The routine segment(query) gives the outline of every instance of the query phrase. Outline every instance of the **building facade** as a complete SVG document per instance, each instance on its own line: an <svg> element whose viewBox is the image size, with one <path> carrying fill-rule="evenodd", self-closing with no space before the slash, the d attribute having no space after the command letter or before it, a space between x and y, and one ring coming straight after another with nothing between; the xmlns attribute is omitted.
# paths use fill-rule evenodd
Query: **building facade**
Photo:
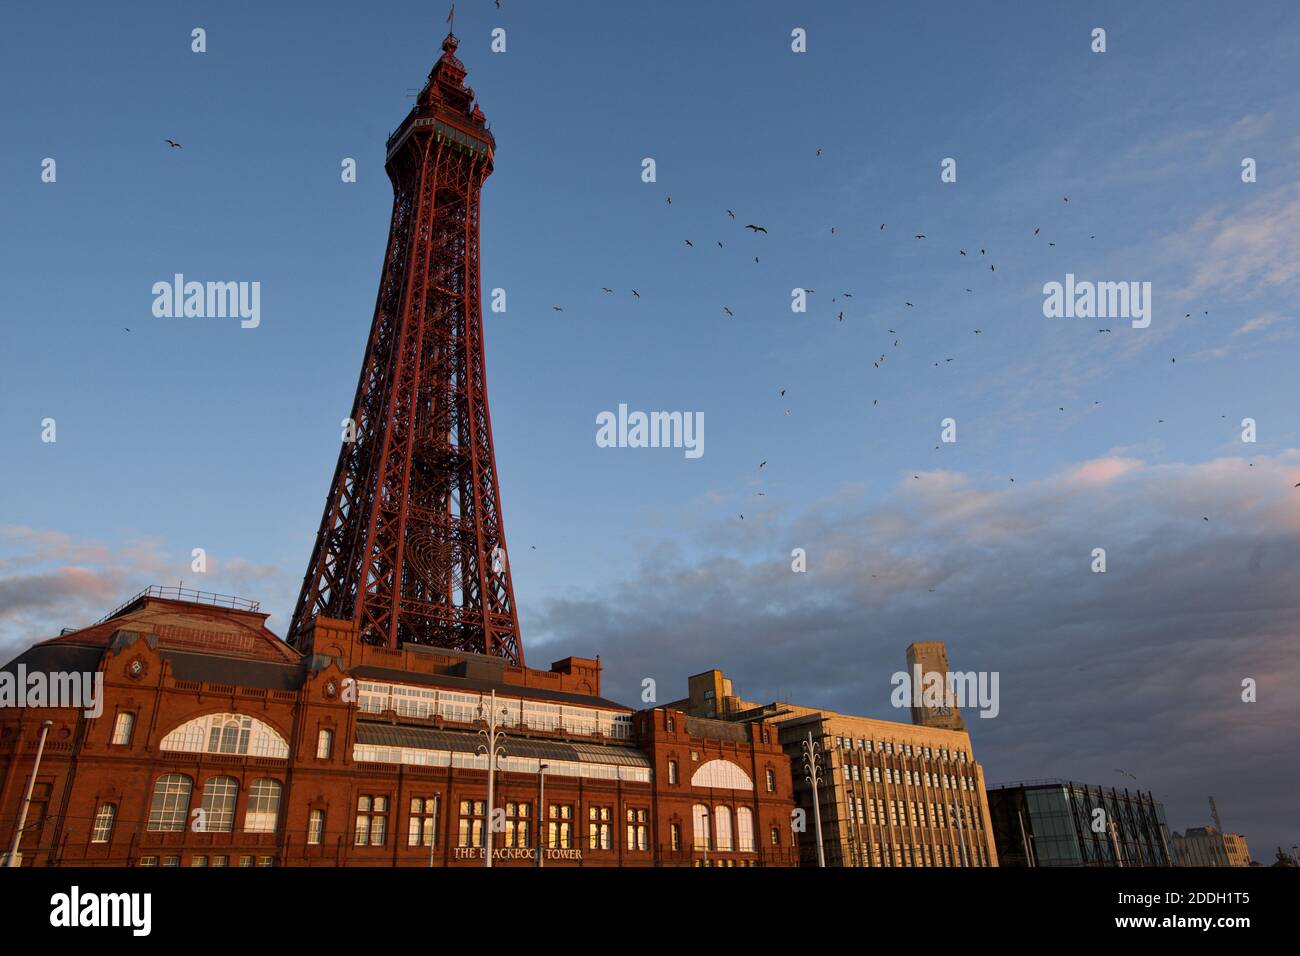
<svg viewBox="0 0 1300 956"><path fill-rule="evenodd" d="M1061 780L1041 780L1002 785L988 790L988 803L999 856L1003 866L1173 866L1177 853L1167 826L1163 806L1149 793L1122 791Z"/></svg>
<svg viewBox="0 0 1300 956"><path fill-rule="evenodd" d="M1176 858L1179 866L1200 867L1250 866L1250 859L1244 838L1237 834L1223 834L1214 826L1188 828L1183 834L1173 833L1172 841Z"/></svg>
<svg viewBox="0 0 1300 956"><path fill-rule="evenodd" d="M149 589L101 622L36 645L2 668L11 682L39 675L51 687L67 674L103 681L97 716L80 706L0 706L0 838L8 849L26 803L19 862L24 866L484 866L490 840L494 866L756 866L794 863L788 825L793 804L789 765L773 725L698 720L661 708L638 713L600 696L600 661L571 657L542 670L513 665L501 657L410 645L393 650L364 643L352 623L315 618L307 652L296 651L270 632L256 606L218 606L210 596ZM494 708L502 739L489 809L487 757L480 748ZM42 754L30 801L24 800L39 748Z"/></svg>
<svg viewBox="0 0 1300 956"><path fill-rule="evenodd" d="M722 671L714 670L688 678L689 697L668 706L705 717L740 723L776 724L779 741L791 763L798 814L796 834L801 865L818 866L816 823L819 816L825 866L898 867L950 866L997 867L998 855L991 833L982 766L974 759L967 732L884 721L787 703L756 704L739 699ZM815 813L812 785L805 771L804 755L810 742L816 749L819 771Z"/></svg>

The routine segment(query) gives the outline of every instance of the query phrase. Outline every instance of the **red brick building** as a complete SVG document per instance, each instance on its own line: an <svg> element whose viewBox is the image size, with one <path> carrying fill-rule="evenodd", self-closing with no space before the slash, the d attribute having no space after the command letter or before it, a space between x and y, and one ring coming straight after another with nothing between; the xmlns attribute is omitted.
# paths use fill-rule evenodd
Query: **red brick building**
<svg viewBox="0 0 1300 956"><path fill-rule="evenodd" d="M487 758L478 752L494 695L504 742L492 796L498 826L491 833L494 865L535 866L540 841L546 866L791 865L791 770L773 726L699 719L665 707L637 712L600 696L600 661L571 657L542 670L512 665L503 658L411 645L390 649L361 643L351 624L318 617L301 653L269 631L255 604L151 588L100 622L35 645L0 670L11 691L19 677L103 674L102 713L91 718L82 707L0 706L0 840L10 848L46 718L51 720L20 844L21 866L461 866L484 865L487 820Z"/></svg>

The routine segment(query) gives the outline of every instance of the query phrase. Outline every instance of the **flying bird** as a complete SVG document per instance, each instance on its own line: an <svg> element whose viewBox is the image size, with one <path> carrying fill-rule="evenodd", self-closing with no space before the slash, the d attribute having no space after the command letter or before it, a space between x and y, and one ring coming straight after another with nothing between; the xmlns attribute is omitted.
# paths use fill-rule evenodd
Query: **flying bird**
<svg viewBox="0 0 1300 956"><path fill-rule="evenodd" d="M693 243L688 239L685 240L685 242L688 246L693 248Z"/></svg>
<svg viewBox="0 0 1300 956"><path fill-rule="evenodd" d="M769 231L764 227L753 224L748 224L744 227L751 230L755 233L761 232L766 233Z"/></svg>
<svg viewBox="0 0 1300 956"><path fill-rule="evenodd" d="M734 212L728 209L726 211L728 215L731 219L735 219L735 215Z"/></svg>
<svg viewBox="0 0 1300 956"><path fill-rule="evenodd" d="M838 319L841 323L842 322L844 317L842 311L840 311L838 315Z"/></svg>
<svg viewBox="0 0 1300 956"><path fill-rule="evenodd" d="M602 287L602 291L606 293L611 293L614 291L613 290L607 287Z"/></svg>
<svg viewBox="0 0 1300 956"><path fill-rule="evenodd" d="M923 234L916 234L914 238L919 239L924 239L927 237Z"/></svg>
<svg viewBox="0 0 1300 956"><path fill-rule="evenodd" d="M781 395L779 396L784 396L786 392L786 389L781 389L779 393Z"/></svg>
<svg viewBox="0 0 1300 956"><path fill-rule="evenodd" d="M965 250L959 250L959 254L962 256L966 256L967 254Z"/></svg>
<svg viewBox="0 0 1300 956"><path fill-rule="evenodd" d="M1039 228L1035 228L1033 235L1036 236L1039 234L1040 230Z"/></svg>
<svg viewBox="0 0 1300 956"><path fill-rule="evenodd" d="M879 228L881 232L884 229L886 224L884 223L882 223Z"/></svg>
<svg viewBox="0 0 1300 956"><path fill-rule="evenodd" d="M733 316L734 318L734 313L728 308L724 306L724 312L729 316Z"/></svg>
<svg viewBox="0 0 1300 956"><path fill-rule="evenodd" d="M723 243L721 241L717 241L717 245L721 248L723 247Z"/></svg>
<svg viewBox="0 0 1300 956"><path fill-rule="evenodd" d="M759 464L758 468L760 469L764 467L767 463L766 459Z"/></svg>
<svg viewBox="0 0 1300 956"><path fill-rule="evenodd" d="M1118 768L1114 768L1114 772L1120 773L1120 774L1131 778L1137 780L1138 778L1132 773L1122 769Z"/></svg>
<svg viewBox="0 0 1300 956"><path fill-rule="evenodd" d="M667 196L666 198L667 204L671 204L672 202L671 196Z"/></svg>
<svg viewBox="0 0 1300 956"><path fill-rule="evenodd" d="M564 311L562 307L557 306L553 306L553 310L559 312L560 312Z"/></svg>
<svg viewBox="0 0 1300 956"><path fill-rule="evenodd" d="M819 148L816 151L816 155L818 156L822 155L822 150L823 149Z"/></svg>
<svg viewBox="0 0 1300 956"><path fill-rule="evenodd" d="M634 289L631 289L632 293L636 298L640 298L640 295L638 291Z"/></svg>
<svg viewBox="0 0 1300 956"><path fill-rule="evenodd" d="M181 144L169 139L165 139L165 142L168 143L171 148L184 148Z"/></svg>

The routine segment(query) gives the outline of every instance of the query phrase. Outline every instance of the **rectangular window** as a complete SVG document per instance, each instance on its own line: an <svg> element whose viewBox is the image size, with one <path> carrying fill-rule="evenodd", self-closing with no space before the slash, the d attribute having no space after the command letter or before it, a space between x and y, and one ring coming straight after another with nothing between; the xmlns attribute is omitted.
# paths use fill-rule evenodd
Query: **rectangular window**
<svg viewBox="0 0 1300 956"><path fill-rule="evenodd" d="M195 855L191 857L191 867L208 867L208 857L205 855Z"/></svg>
<svg viewBox="0 0 1300 956"><path fill-rule="evenodd" d="M101 805L96 815L92 837L92 843L105 843L110 842L117 808L114 804L105 803Z"/></svg>
<svg viewBox="0 0 1300 956"><path fill-rule="evenodd" d="M253 867L253 857L250 855L240 855L238 863L238 867Z"/></svg>
<svg viewBox="0 0 1300 956"><path fill-rule="evenodd" d="M318 745L316 755L318 759L329 759L331 755L332 751L333 732L328 729L320 729L318 736Z"/></svg>
<svg viewBox="0 0 1300 956"><path fill-rule="evenodd" d="M626 850L631 851L645 852L648 848L648 811L643 809L626 808L627 831Z"/></svg>
<svg viewBox="0 0 1300 956"><path fill-rule="evenodd" d="M164 867L179 867L180 857L176 855L163 856L161 865Z"/></svg>
<svg viewBox="0 0 1300 956"><path fill-rule="evenodd" d="M768 792L775 792L776 788L776 780L774 771L770 768L766 770L766 786Z"/></svg>
<svg viewBox="0 0 1300 956"><path fill-rule="evenodd" d="M388 802L386 796L361 795L358 799L355 834L355 846L383 846L386 839Z"/></svg>
<svg viewBox="0 0 1300 956"><path fill-rule="evenodd" d="M670 829L671 849L675 851L680 850L682 845L682 834L681 825L677 823L672 823Z"/></svg>
<svg viewBox="0 0 1300 956"><path fill-rule="evenodd" d="M156 867L158 864L158 857L150 855L151 856L143 856L139 858L138 865L142 867Z"/></svg>
<svg viewBox="0 0 1300 956"><path fill-rule="evenodd" d="M320 845L322 842L325 824L325 811L321 809L311 810L309 817L309 825L307 837L307 843L310 845Z"/></svg>
<svg viewBox="0 0 1300 956"><path fill-rule="evenodd" d="M668 781L670 785L676 785L678 782L678 766L676 760L670 760L668 764Z"/></svg>
<svg viewBox="0 0 1300 956"><path fill-rule="evenodd" d="M485 846L484 828L486 809L486 801L461 800L459 806L459 816L458 845L462 847L480 847Z"/></svg>
<svg viewBox="0 0 1300 956"><path fill-rule="evenodd" d="M273 856L258 856L256 866L259 867L269 867L273 866Z"/></svg>
<svg viewBox="0 0 1300 956"><path fill-rule="evenodd" d="M220 855L212 857L211 862L211 867L228 867L228 857L224 855Z"/></svg>
<svg viewBox="0 0 1300 956"><path fill-rule="evenodd" d="M591 806L589 810L589 848L593 850L609 850L611 846L611 838L612 829L611 822L612 809L608 807L601 807Z"/></svg>
<svg viewBox="0 0 1300 956"><path fill-rule="evenodd" d="M133 731L135 716L131 713L119 713L116 718L112 740L112 745L125 746L130 744Z"/></svg>
<svg viewBox="0 0 1300 956"><path fill-rule="evenodd" d="M505 819L504 846L513 847L525 848L529 846L530 812L530 804L526 802L507 802L505 806Z"/></svg>
<svg viewBox="0 0 1300 956"><path fill-rule="evenodd" d="M573 806L552 804L548 808L548 847L555 849L573 849Z"/></svg>
<svg viewBox="0 0 1300 956"><path fill-rule="evenodd" d="M408 822L408 846L434 846L437 806L437 797L412 797L409 806L410 814Z"/></svg>

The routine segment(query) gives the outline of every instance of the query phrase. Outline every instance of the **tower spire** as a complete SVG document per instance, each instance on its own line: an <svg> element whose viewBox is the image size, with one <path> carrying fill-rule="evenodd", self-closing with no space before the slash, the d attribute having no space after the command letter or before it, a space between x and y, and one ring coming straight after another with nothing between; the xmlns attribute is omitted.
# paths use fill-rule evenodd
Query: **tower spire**
<svg viewBox="0 0 1300 956"><path fill-rule="evenodd" d="M318 615L353 621L362 642L394 648L409 643L494 654L524 664L502 521L487 392L480 291L479 240L480 190L493 167L494 139L467 85L464 65L455 57L456 39L450 32L417 104L389 140L386 167L394 188L394 208L376 307L351 415L353 434L342 446L318 535L288 635L289 643L305 649L310 622Z"/></svg>

